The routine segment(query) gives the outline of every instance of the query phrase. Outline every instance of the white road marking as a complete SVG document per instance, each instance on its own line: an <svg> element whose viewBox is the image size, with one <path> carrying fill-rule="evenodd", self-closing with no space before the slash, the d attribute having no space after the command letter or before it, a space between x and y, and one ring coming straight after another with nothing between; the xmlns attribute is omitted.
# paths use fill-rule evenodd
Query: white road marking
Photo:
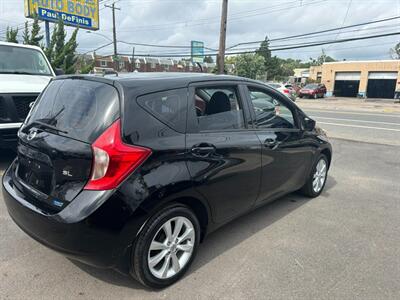
<svg viewBox="0 0 400 300"><path fill-rule="evenodd" d="M393 131L400 132L400 129L385 128L379 127L365 126L359 125L343 124L337 123L321 122L317 122L317 124L333 125L338 126L349 127L360 128L371 129L380 130Z"/></svg>
<svg viewBox="0 0 400 300"><path fill-rule="evenodd" d="M400 114L396 114L378 113L380 114L374 113L368 113L354 112L335 110L316 110L304 108L303 111L308 112L313 112L330 113L345 114L364 115L374 116L387 117L393 117L400 118Z"/></svg>
<svg viewBox="0 0 400 300"><path fill-rule="evenodd" d="M352 119L334 118L330 117L312 116L311 117L318 120L319 119L327 119L332 120L345 121L354 122L371 123L382 124L389 125L400 126L400 123L387 122L375 121L362 120Z"/></svg>

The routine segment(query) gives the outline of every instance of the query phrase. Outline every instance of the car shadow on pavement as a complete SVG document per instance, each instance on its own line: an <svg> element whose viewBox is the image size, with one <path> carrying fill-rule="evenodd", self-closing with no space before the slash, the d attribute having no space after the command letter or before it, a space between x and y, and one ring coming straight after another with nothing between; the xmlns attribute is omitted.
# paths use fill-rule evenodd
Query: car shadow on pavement
<svg viewBox="0 0 400 300"><path fill-rule="evenodd" d="M70 259L68 259L70 262L82 270L95 278L113 285L121 286L139 290L150 290L141 284L137 281L133 280L130 276L122 274L112 269L102 269L98 268Z"/></svg>
<svg viewBox="0 0 400 300"><path fill-rule="evenodd" d="M284 197L260 207L253 211L230 222L208 236L200 246L195 260L187 275L188 276L220 255L239 244L253 235L269 226L312 200L297 193L292 193ZM70 260L72 263L84 271L98 279L111 284L128 287L134 289L148 289L132 279L128 276L121 274L116 271L107 269L100 269L86 265L82 263ZM336 180L331 176L329 176L322 196L329 196L328 191L336 185Z"/></svg>

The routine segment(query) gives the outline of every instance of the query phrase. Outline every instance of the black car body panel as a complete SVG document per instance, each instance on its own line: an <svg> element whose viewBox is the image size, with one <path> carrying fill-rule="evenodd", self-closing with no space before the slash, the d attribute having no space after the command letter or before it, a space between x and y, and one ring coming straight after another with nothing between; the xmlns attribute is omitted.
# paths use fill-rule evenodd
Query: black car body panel
<svg viewBox="0 0 400 300"><path fill-rule="evenodd" d="M152 154L116 187L106 191L93 191L83 188L90 176L92 158L91 141L80 141L62 133L43 129L38 131L35 139L28 140L29 131L20 130L19 155L3 176L3 194L10 215L21 228L38 241L73 258L95 266L115 268L125 273L130 262L130 250L135 237L153 213L172 202L182 203L190 207L198 217L202 230L202 237L236 217L249 211L260 205L298 189L306 182L317 155L323 151L331 159L332 149L326 137L317 128L305 131L302 119L307 117L295 104L272 89L257 82L237 77L196 74L142 74L127 78L119 77L61 76L53 81L73 80L89 81L113 86L118 93L122 140L126 144L151 149ZM193 98L197 88L211 89L219 85L234 89L237 94L228 100L240 102L241 128L218 131L201 129ZM262 89L281 100L293 113L295 125L293 129L260 128L248 92L250 86ZM40 182L45 176L37 170L31 170L39 182L26 175L28 171L20 173L18 169L25 166L30 158L37 164L40 160L47 167L60 163L61 167L58 172L67 171L65 165L77 166L71 170L73 177L64 176L58 181L53 173L47 187ZM175 104L171 107L158 106L157 98L162 102L167 98ZM54 198L60 200L62 207L53 206ZM39 197L38 191L50 197L45 201Z"/></svg>

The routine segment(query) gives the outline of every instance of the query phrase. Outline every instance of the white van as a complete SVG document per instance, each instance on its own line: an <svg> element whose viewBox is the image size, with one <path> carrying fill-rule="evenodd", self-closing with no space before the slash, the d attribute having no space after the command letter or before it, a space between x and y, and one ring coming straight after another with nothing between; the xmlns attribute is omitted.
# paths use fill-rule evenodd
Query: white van
<svg viewBox="0 0 400 300"><path fill-rule="evenodd" d="M55 74L49 62L41 48L35 46L23 45L12 43L0 42L0 148L11 148L15 147L17 138L17 131L26 117L30 109L30 103L34 102L37 97L55 75Z"/></svg>

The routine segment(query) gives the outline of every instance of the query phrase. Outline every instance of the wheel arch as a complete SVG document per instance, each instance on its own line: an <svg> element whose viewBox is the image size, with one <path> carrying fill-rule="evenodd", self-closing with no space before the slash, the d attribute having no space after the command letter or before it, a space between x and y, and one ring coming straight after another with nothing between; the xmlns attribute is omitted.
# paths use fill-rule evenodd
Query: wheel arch
<svg viewBox="0 0 400 300"><path fill-rule="evenodd" d="M147 216L141 227L143 228L145 224L153 215L162 210L168 207L172 207L178 205L182 205L187 207L192 210L198 219L200 226L201 233L200 240L201 243L207 234L209 227L209 223L211 222L212 218L210 209L207 203L201 199L192 195L177 195L174 197L168 197L161 201L157 203L153 202L142 207L146 212ZM137 235L142 230L140 229Z"/></svg>
<svg viewBox="0 0 400 300"><path fill-rule="evenodd" d="M328 161L328 166L329 168L331 164L332 154L331 150L327 148L323 149L321 152L321 154L323 154L327 157Z"/></svg>

